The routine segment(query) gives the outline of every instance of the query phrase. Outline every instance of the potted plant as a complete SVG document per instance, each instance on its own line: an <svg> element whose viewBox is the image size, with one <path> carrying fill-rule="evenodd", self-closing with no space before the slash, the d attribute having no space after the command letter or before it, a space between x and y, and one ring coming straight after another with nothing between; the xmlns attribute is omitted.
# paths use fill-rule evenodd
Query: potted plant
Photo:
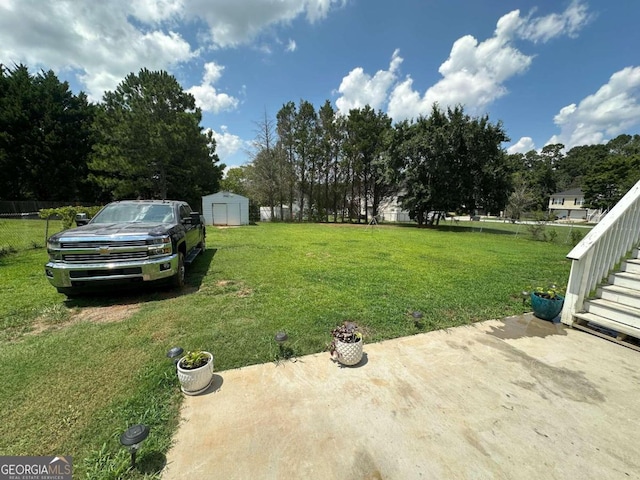
<svg viewBox="0 0 640 480"><path fill-rule="evenodd" d="M530 295L531 306L535 316L544 320L552 321L554 319L559 315L562 309L564 301L564 289L560 288L553 284L546 288L540 287L533 288Z"/></svg>
<svg viewBox="0 0 640 480"><path fill-rule="evenodd" d="M344 365L349 366L355 365L361 361L363 353L363 340L362 335L358 330L357 325L353 322L346 322L334 328L331 332L333 338L329 348L330 353L333 359Z"/></svg>
<svg viewBox="0 0 640 480"><path fill-rule="evenodd" d="M212 353L200 350L186 352L188 353L177 362L177 374L181 385L181 389L185 394L192 395L196 395L206 390L210 385L213 379L213 373L214 359Z"/></svg>

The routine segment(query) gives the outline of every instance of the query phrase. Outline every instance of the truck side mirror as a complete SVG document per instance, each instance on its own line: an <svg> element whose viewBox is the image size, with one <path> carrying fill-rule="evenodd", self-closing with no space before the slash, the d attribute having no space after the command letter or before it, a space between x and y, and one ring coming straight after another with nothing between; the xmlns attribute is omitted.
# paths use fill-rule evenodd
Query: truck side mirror
<svg viewBox="0 0 640 480"><path fill-rule="evenodd" d="M199 225L203 222L201 222L201 217L199 212L191 212L190 215L190 224L193 225Z"/></svg>
<svg viewBox="0 0 640 480"><path fill-rule="evenodd" d="M82 226L88 224L89 220L87 214L85 213L77 213L75 217L75 222L77 226Z"/></svg>

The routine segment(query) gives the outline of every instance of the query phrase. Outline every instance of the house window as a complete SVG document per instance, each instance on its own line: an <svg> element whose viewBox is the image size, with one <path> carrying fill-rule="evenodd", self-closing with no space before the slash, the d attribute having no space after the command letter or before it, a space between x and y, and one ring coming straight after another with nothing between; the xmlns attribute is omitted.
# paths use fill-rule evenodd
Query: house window
<svg viewBox="0 0 640 480"><path fill-rule="evenodd" d="M582 206L584 203L584 198L577 198L574 200L574 204L578 206Z"/></svg>
<svg viewBox="0 0 640 480"><path fill-rule="evenodd" d="M552 205L564 205L564 198L562 197L553 197L552 200Z"/></svg>

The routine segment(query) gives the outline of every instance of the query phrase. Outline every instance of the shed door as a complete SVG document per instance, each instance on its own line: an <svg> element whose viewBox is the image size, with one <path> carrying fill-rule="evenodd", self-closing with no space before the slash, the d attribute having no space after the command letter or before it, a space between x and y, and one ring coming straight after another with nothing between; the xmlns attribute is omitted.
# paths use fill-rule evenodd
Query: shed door
<svg viewBox="0 0 640 480"><path fill-rule="evenodd" d="M240 203L235 203L233 204L227 204L227 225L241 225Z"/></svg>
<svg viewBox="0 0 640 480"><path fill-rule="evenodd" d="M213 225L228 225L227 204L223 203L212 203Z"/></svg>

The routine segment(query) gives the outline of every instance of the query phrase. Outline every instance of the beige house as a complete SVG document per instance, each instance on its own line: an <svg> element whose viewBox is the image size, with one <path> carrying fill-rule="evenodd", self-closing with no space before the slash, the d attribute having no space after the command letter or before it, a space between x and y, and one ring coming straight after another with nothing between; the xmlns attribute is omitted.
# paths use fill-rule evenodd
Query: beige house
<svg viewBox="0 0 640 480"><path fill-rule="evenodd" d="M580 188L575 188L565 191L556 193L551 196L549 202L549 209L550 213L558 217L559 220L576 221L587 221L590 215L590 210L585 207L584 194Z"/></svg>

